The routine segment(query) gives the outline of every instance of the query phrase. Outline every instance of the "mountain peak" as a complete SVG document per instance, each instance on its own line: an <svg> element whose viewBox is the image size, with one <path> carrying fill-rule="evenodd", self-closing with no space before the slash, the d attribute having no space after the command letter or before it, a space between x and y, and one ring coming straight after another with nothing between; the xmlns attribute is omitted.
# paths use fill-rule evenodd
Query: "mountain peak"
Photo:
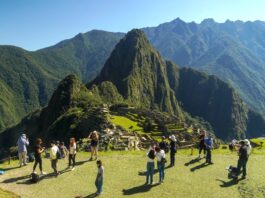
<svg viewBox="0 0 265 198"><path fill-rule="evenodd" d="M208 19L204 19L201 23L201 24L210 25L216 23L214 19L212 18L206 18Z"/></svg>

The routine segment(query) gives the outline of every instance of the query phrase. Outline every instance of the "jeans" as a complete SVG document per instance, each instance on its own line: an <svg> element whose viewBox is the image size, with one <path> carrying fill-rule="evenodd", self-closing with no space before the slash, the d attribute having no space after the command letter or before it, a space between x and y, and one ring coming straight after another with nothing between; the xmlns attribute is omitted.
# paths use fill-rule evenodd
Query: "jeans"
<svg viewBox="0 0 265 198"><path fill-rule="evenodd" d="M98 194L102 193L103 179L104 178L99 179L98 176L95 182L95 185L97 189L97 192Z"/></svg>
<svg viewBox="0 0 265 198"><path fill-rule="evenodd" d="M157 164L159 175L159 182L162 182L164 179L165 173L164 175L165 164L161 162L157 162Z"/></svg>
<svg viewBox="0 0 265 198"><path fill-rule="evenodd" d="M248 174L246 172L246 168L247 162L249 160L243 160L239 159L238 161L237 168L237 175L241 174L240 173L241 168L243 168L243 175L244 177Z"/></svg>
<svg viewBox="0 0 265 198"><path fill-rule="evenodd" d="M206 147L204 145L200 145L199 148L199 154L201 154L202 150L204 155L206 154Z"/></svg>
<svg viewBox="0 0 265 198"><path fill-rule="evenodd" d="M53 169L55 174L57 174L58 173L57 168L57 161L59 160L56 159L52 159L51 162L51 166Z"/></svg>
<svg viewBox="0 0 265 198"><path fill-rule="evenodd" d="M146 178L146 182L148 185L149 181L149 177L150 179L150 183L153 183L153 179L154 169L154 162L147 162L147 167Z"/></svg>
<svg viewBox="0 0 265 198"><path fill-rule="evenodd" d="M75 167L75 160L76 154L69 154L69 167L70 167L72 163L70 162L73 162L73 167Z"/></svg>
<svg viewBox="0 0 265 198"><path fill-rule="evenodd" d="M35 171L37 164L39 164L39 168L42 173L42 158L40 156L36 156L35 154L35 162L33 167L33 171Z"/></svg>
<svg viewBox="0 0 265 198"><path fill-rule="evenodd" d="M20 166L25 165L26 165L26 159L27 153L25 150L24 152L20 152L18 153Z"/></svg>
<svg viewBox="0 0 265 198"><path fill-rule="evenodd" d="M206 149L206 163L212 163L212 162L211 159L212 161L211 156L211 149Z"/></svg>
<svg viewBox="0 0 265 198"><path fill-rule="evenodd" d="M172 151L170 153L170 166L174 166L175 164L175 158L176 152Z"/></svg>

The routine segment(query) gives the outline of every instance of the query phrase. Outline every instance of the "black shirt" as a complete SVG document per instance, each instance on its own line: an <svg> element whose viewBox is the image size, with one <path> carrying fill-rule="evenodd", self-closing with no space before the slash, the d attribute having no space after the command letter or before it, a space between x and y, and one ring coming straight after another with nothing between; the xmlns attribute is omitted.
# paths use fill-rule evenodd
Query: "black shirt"
<svg viewBox="0 0 265 198"><path fill-rule="evenodd" d="M172 152L176 152L177 148L176 147L176 142L175 141L171 141L170 144L170 151Z"/></svg>
<svg viewBox="0 0 265 198"><path fill-rule="evenodd" d="M34 150L35 157L37 158L41 157L41 153L37 152L42 149L41 145L35 145Z"/></svg>
<svg viewBox="0 0 265 198"><path fill-rule="evenodd" d="M248 160L248 156L249 158L248 153L248 147L246 146L241 146L239 150L239 160Z"/></svg>
<svg viewBox="0 0 265 198"><path fill-rule="evenodd" d="M160 150L161 149L165 151L166 148L167 150L167 142L163 141L159 143Z"/></svg>

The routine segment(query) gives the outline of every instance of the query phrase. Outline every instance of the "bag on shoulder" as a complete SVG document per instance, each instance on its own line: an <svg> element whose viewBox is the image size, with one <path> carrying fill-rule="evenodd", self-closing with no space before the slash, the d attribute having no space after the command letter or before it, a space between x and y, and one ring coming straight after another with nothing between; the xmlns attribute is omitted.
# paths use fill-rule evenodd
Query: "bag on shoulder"
<svg viewBox="0 0 265 198"><path fill-rule="evenodd" d="M161 160L161 163L167 163L166 157L165 159L164 156Z"/></svg>
<svg viewBox="0 0 265 198"><path fill-rule="evenodd" d="M36 173L32 173L31 176L31 180L29 180L33 183L37 183L39 180L39 175Z"/></svg>
<svg viewBox="0 0 265 198"><path fill-rule="evenodd" d="M155 154L154 150L150 150L148 154L148 157L151 159L155 159Z"/></svg>
<svg viewBox="0 0 265 198"><path fill-rule="evenodd" d="M59 159L63 158L62 157L62 155L60 149L58 149L56 154L56 158Z"/></svg>

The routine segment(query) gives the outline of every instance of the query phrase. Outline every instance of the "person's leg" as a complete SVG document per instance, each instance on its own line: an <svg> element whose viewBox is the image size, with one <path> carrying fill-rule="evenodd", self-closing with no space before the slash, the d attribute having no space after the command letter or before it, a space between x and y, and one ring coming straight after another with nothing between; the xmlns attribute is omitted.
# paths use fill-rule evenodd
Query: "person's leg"
<svg viewBox="0 0 265 198"><path fill-rule="evenodd" d="M19 165L22 166L22 153L20 152L18 152L19 161Z"/></svg>
<svg viewBox="0 0 265 198"><path fill-rule="evenodd" d="M95 154L97 160L98 157L98 144L95 148Z"/></svg>
<svg viewBox="0 0 265 198"><path fill-rule="evenodd" d="M75 162L76 164L75 157L76 159L76 154L74 154L72 158L73 160L73 167L75 167Z"/></svg>
<svg viewBox="0 0 265 198"><path fill-rule="evenodd" d="M27 151L23 152L23 161L24 165L27 165L27 152L25 152Z"/></svg>
<svg viewBox="0 0 265 198"><path fill-rule="evenodd" d="M240 160L238 160L237 169L237 176L241 175L240 174L240 173L242 166L242 161Z"/></svg>
<svg viewBox="0 0 265 198"><path fill-rule="evenodd" d="M57 165L58 160L57 159L53 160L56 161L54 163L55 173L58 174Z"/></svg>
<svg viewBox="0 0 265 198"><path fill-rule="evenodd" d="M93 159L94 151L94 146L91 146L91 159L90 157L91 161Z"/></svg>
<svg viewBox="0 0 265 198"><path fill-rule="evenodd" d="M36 167L38 163L39 163L38 158L35 157L35 160L33 168L33 172L35 172Z"/></svg>
<svg viewBox="0 0 265 198"><path fill-rule="evenodd" d="M42 173L43 173L42 164L42 158L41 157L38 159L39 163L39 168L41 172Z"/></svg>
<svg viewBox="0 0 265 198"><path fill-rule="evenodd" d="M170 155L170 166L173 166L173 152L171 150Z"/></svg>
<svg viewBox="0 0 265 198"><path fill-rule="evenodd" d="M157 162L157 166L159 175L159 182L163 181L162 180L161 166L161 163L159 162Z"/></svg>
<svg viewBox="0 0 265 198"><path fill-rule="evenodd" d="M151 171L150 162L147 162L147 166L146 177L146 184L150 183L149 182L149 177L151 177Z"/></svg>
<svg viewBox="0 0 265 198"><path fill-rule="evenodd" d="M161 169L161 177L163 182L165 177L165 171L164 173L165 168L165 164L162 164Z"/></svg>
<svg viewBox="0 0 265 198"><path fill-rule="evenodd" d="M244 160L242 164L243 170L243 177L246 177L247 173L246 167L247 163L247 159L245 162Z"/></svg>
<svg viewBox="0 0 265 198"><path fill-rule="evenodd" d="M72 159L72 154L69 154L69 161L68 165L70 168Z"/></svg>
<svg viewBox="0 0 265 198"><path fill-rule="evenodd" d="M208 159L210 164L211 162L212 164L212 160L211 149L209 149L208 153L209 151L209 159Z"/></svg>
<svg viewBox="0 0 265 198"><path fill-rule="evenodd" d="M175 166L175 161L176 153L174 151L173 156L173 166Z"/></svg>
<svg viewBox="0 0 265 198"><path fill-rule="evenodd" d="M152 162L150 166L150 183L153 184L153 180L154 170L154 165L155 167L154 162Z"/></svg>
<svg viewBox="0 0 265 198"><path fill-rule="evenodd" d="M103 179L101 179L98 184L99 189L98 187L99 194L103 193L102 192L103 183Z"/></svg>

